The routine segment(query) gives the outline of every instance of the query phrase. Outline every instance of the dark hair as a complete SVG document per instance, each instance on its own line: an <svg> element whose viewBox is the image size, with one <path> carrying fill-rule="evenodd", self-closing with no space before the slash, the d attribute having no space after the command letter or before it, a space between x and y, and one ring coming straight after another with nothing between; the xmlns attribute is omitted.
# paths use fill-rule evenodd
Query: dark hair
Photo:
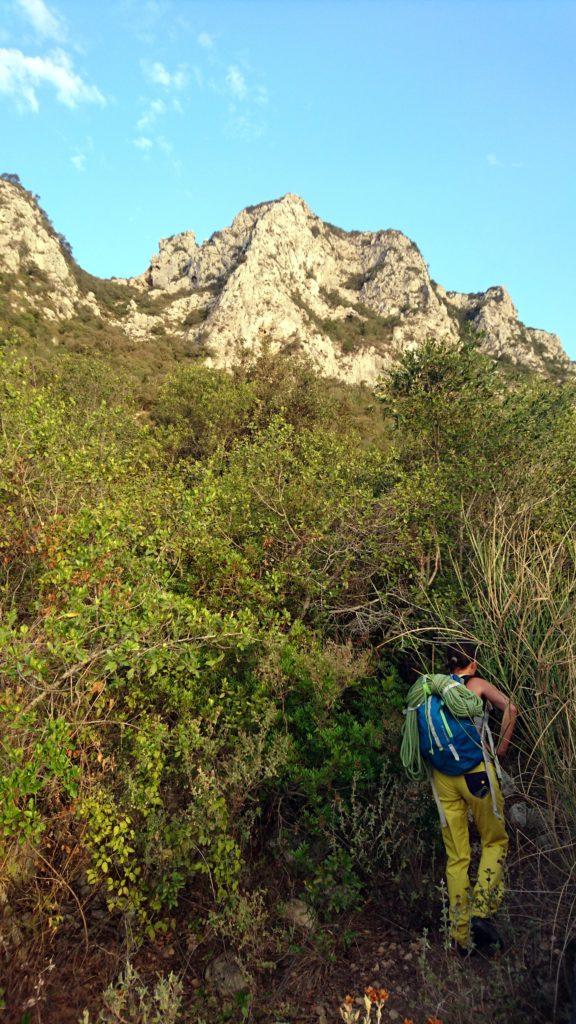
<svg viewBox="0 0 576 1024"><path fill-rule="evenodd" d="M462 668L466 666L471 662L477 660L477 645L469 641L459 641L447 648L446 655L446 663L449 670L453 672L458 668Z"/></svg>
<svg viewBox="0 0 576 1024"><path fill-rule="evenodd" d="M398 672L402 680L407 686L411 686L424 672L423 664L421 656L414 651L407 651L402 653L397 663Z"/></svg>

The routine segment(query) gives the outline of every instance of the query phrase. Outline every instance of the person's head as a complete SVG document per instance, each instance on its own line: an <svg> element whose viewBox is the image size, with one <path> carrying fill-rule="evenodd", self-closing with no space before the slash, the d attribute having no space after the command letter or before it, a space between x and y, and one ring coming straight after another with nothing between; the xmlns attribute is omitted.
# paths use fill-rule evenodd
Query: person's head
<svg viewBox="0 0 576 1024"><path fill-rule="evenodd" d="M421 656L415 651L404 651L398 659L397 666L400 677L406 686L410 686L423 674L424 670Z"/></svg>
<svg viewBox="0 0 576 1024"><path fill-rule="evenodd" d="M446 653L446 663L450 673L461 674L475 674L477 670L477 646L473 642L467 641L458 641L448 647Z"/></svg>

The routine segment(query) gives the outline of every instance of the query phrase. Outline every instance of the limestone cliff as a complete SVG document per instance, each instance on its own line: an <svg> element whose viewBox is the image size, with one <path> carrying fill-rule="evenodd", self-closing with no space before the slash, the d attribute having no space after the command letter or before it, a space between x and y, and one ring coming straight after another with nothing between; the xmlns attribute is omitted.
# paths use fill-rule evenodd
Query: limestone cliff
<svg viewBox="0 0 576 1024"><path fill-rule="evenodd" d="M179 347L185 355L203 358L209 365L230 368L241 359L254 357L265 347L306 354L322 374L353 382L371 383L405 351L431 336L456 340L468 324L480 332L482 346L492 355L511 363L556 373L571 366L556 335L523 326L507 291L500 286L470 295L447 291L431 280L419 248L399 231L346 232L317 218L300 197L291 194L241 211L231 225L199 245L191 231L163 240L146 273L129 280L99 281L79 269L33 197L17 184L0 180L0 276L10 309L28 307L49 321L102 321L118 344L136 347L159 339Z"/></svg>

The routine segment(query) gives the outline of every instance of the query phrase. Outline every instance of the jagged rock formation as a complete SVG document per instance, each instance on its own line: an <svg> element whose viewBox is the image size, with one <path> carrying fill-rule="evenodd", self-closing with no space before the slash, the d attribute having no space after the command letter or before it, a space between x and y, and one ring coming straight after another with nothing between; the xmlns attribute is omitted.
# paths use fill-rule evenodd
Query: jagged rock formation
<svg viewBox="0 0 576 1024"><path fill-rule="evenodd" d="M36 204L22 190L0 181L0 269L4 275L25 278L41 275L49 284L53 297L50 305L46 307L45 314L49 319L72 316L80 296L61 243ZM22 300L26 301L26 292L23 286L20 290Z"/></svg>
<svg viewBox="0 0 576 1024"><path fill-rule="evenodd" d="M163 338L189 356L201 357L212 366L230 368L241 359L255 357L265 347L306 354L321 373L354 383L371 383L408 348L415 347L429 336L456 340L468 324L482 333L482 344L494 357L549 373L567 370L571 365L556 335L523 326L508 293L500 286L472 295L446 291L432 280L418 247L399 231L346 232L318 219L299 196L290 195L243 210L230 225L199 246L192 231L162 241L145 274L129 280L100 281L79 269L32 196L17 184L0 180L0 274L9 309L31 307L47 321L102 322L119 344L134 348Z"/></svg>

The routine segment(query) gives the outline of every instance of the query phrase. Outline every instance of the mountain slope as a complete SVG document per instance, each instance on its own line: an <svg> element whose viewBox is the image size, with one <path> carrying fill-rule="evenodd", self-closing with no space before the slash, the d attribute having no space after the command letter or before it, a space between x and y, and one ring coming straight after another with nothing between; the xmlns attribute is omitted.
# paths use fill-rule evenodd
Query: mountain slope
<svg viewBox="0 0 576 1024"><path fill-rule="evenodd" d="M199 246L192 231L163 240L145 273L134 279L103 281L77 267L64 240L57 234L34 197L13 180L0 180L0 323L47 343L108 350L129 356L144 352L158 370L170 359L203 358L210 365L227 368L258 355L264 347L304 353L322 374L353 383L372 382L403 353L430 336L455 340L470 326L481 333L482 348L503 361L554 374L566 371L571 365L556 335L523 326L507 291L499 286L473 295L448 292L431 280L419 248L399 231L346 232L317 218L302 199L292 194L242 210L230 225Z"/></svg>

